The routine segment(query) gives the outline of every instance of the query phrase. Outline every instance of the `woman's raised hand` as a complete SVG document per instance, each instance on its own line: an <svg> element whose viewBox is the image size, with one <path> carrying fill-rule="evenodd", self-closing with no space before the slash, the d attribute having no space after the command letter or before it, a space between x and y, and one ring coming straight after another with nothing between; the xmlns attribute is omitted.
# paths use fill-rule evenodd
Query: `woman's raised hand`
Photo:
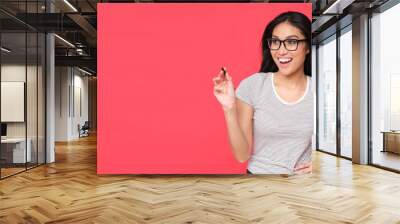
<svg viewBox="0 0 400 224"><path fill-rule="evenodd" d="M222 106L224 111L227 111L235 107L235 94L234 87L231 76L230 76L227 71L225 76L224 77L224 72L221 70L217 76L213 78L214 86L214 94L217 99ZM225 72L226 70L224 66Z"/></svg>
<svg viewBox="0 0 400 224"><path fill-rule="evenodd" d="M294 174L301 174L312 173L312 162L308 162L306 163L296 164L294 171Z"/></svg>

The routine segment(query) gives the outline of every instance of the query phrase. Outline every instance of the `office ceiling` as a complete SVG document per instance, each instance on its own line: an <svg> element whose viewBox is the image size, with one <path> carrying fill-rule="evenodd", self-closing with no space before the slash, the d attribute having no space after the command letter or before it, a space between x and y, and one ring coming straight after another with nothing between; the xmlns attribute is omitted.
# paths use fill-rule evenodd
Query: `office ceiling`
<svg viewBox="0 0 400 224"><path fill-rule="evenodd" d="M54 32L64 39L73 44L74 48L69 44L59 38L56 38L56 65L61 65L80 66L85 67L95 72L97 65L97 3L101 2L106 3L150 3L169 3L173 2L186 3L190 2L194 3L199 2L268 2L272 3L281 2L295 2L299 3L306 2L313 4L313 37L316 37L333 24L339 19L349 14L356 14L378 6L389 0L232 0L228 1L220 0L123 0L47 0L51 5L53 13L49 13L49 8L46 9L45 0L31 1L9 0L0 0L0 19L2 32L8 33L5 37L10 46L21 49L16 46L25 46L18 33L28 28L42 32ZM34 46L33 44L28 47Z"/></svg>
<svg viewBox="0 0 400 224"><path fill-rule="evenodd" d="M50 13L50 8L46 8L46 0L33 1L9 0L0 0L0 11L1 29L4 34L2 44L13 50L12 53L5 55L3 59L23 58L28 51L28 58L31 58L30 53L35 54L36 45L31 42L25 50L25 42L24 33L27 27L30 31L49 32L55 32L60 38L55 38L56 65L61 66L78 66L90 71L96 73L97 61L97 3L162 3L217 2L275 2L310 2L310 0L232 0L228 1L224 0L157 0L47 0L50 4L52 13Z"/></svg>

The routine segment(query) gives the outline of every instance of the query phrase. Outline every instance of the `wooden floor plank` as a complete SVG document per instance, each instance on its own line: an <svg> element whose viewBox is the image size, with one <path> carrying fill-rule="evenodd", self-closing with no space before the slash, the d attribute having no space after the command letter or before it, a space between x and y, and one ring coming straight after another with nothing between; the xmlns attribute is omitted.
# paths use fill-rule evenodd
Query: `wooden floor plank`
<svg viewBox="0 0 400 224"><path fill-rule="evenodd" d="M0 181L0 223L181 223L375 223L400 223L400 175L373 167L353 164L349 161L318 152L313 153L313 173L302 176L254 175L96 175L96 135L73 142L56 144L56 163L42 166Z"/></svg>

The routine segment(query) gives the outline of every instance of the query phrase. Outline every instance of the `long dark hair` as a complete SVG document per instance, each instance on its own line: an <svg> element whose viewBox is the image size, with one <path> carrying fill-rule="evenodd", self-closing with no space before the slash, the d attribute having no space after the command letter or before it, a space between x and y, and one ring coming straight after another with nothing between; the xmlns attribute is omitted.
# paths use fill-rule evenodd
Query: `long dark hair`
<svg viewBox="0 0 400 224"><path fill-rule="evenodd" d="M306 56L304 63L304 73L309 76L311 76L311 22L309 18L303 14L298 12L293 12L289 11L279 15L267 25L264 31L261 44L262 46L262 61L261 65L260 72L277 72L278 68L273 59L267 41L267 39L272 37L272 33L274 28L278 25L284 22L288 22L292 25L296 27L300 30L307 40L307 45L309 49L309 53Z"/></svg>

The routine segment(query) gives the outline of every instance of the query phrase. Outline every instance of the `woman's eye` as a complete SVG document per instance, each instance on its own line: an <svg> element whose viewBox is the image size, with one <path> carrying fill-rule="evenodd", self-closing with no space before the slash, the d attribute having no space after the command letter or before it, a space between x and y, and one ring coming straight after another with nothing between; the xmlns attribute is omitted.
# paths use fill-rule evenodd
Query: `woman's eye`
<svg viewBox="0 0 400 224"><path fill-rule="evenodd" d="M287 39L287 43L291 45L296 45L297 44L297 40L293 40L289 39L288 41Z"/></svg>
<svg viewBox="0 0 400 224"><path fill-rule="evenodd" d="M275 45L279 45L280 41L275 39L271 41L273 42L272 43Z"/></svg>

